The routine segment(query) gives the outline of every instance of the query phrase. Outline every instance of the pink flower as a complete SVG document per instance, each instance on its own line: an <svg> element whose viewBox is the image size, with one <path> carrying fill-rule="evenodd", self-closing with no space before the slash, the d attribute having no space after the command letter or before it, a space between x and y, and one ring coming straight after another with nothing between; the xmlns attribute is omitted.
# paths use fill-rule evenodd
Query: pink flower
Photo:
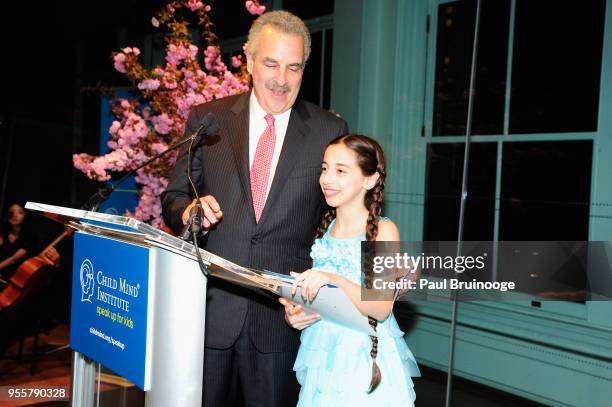
<svg viewBox="0 0 612 407"><path fill-rule="evenodd" d="M204 51L205 58L204 58L206 69L211 72L217 72L221 73L226 70L225 64L221 61L219 49L215 46L209 45Z"/></svg>
<svg viewBox="0 0 612 407"><path fill-rule="evenodd" d="M121 127L121 122L114 120L109 130L109 133L112 135L116 135L118 131Z"/></svg>
<svg viewBox="0 0 612 407"><path fill-rule="evenodd" d="M155 131L160 134L168 134L172 130L173 120L165 113L162 114L151 119L154 125Z"/></svg>
<svg viewBox="0 0 612 407"><path fill-rule="evenodd" d="M132 53L137 56L140 54L140 50L136 47L130 48L132 47L126 47L122 49L122 51L123 53L128 54Z"/></svg>
<svg viewBox="0 0 612 407"><path fill-rule="evenodd" d="M232 66L235 68L239 68L242 64L242 56L240 55L236 56L232 56Z"/></svg>
<svg viewBox="0 0 612 407"><path fill-rule="evenodd" d="M185 81L188 87L195 90L195 88L196 90L199 86L198 82L192 79L186 79Z"/></svg>
<svg viewBox="0 0 612 407"><path fill-rule="evenodd" d="M188 56L188 52L186 48L181 44L169 44L167 48L167 53L165 58L168 63L173 65L177 65ZM190 52L192 52L190 48ZM197 47L196 52L197 54Z"/></svg>
<svg viewBox="0 0 612 407"><path fill-rule="evenodd" d="M253 1L249 0L245 2L245 6L248 12L252 14L253 15L260 15L264 13L266 9L266 7L258 4Z"/></svg>
<svg viewBox="0 0 612 407"><path fill-rule="evenodd" d="M203 4L200 0L189 0L188 3L188 7L192 10L190 11L195 11L205 6Z"/></svg>
<svg viewBox="0 0 612 407"><path fill-rule="evenodd" d="M88 173L89 172L100 181L104 181L110 179L110 175L105 170L106 165L104 157L98 157L92 162L88 169Z"/></svg>
<svg viewBox="0 0 612 407"><path fill-rule="evenodd" d="M188 53L189 57L194 58L195 58L198 52L198 47L192 44L190 44Z"/></svg>
<svg viewBox="0 0 612 407"><path fill-rule="evenodd" d="M90 155L83 153L79 154L74 154L72 158L73 158L73 164L75 168L80 170L84 172L86 172L89 164L92 160L92 158Z"/></svg>
<svg viewBox="0 0 612 407"><path fill-rule="evenodd" d="M138 143L140 140L148 135L149 129L146 124L146 123L142 117L132 112L129 113L123 127L116 132L117 140L117 144L120 146L129 146Z"/></svg>
<svg viewBox="0 0 612 407"><path fill-rule="evenodd" d="M124 62L125 60L125 55L122 53L118 53L113 57L114 61L114 67L118 72L122 73L126 73L126 70Z"/></svg>
<svg viewBox="0 0 612 407"><path fill-rule="evenodd" d="M154 142L149 146L154 153L157 154L161 153L166 150L167 150L168 146L166 144L159 142Z"/></svg>
<svg viewBox="0 0 612 407"><path fill-rule="evenodd" d="M145 79L138 84L138 89L143 90L156 90L158 89L160 85L160 81L156 79Z"/></svg>
<svg viewBox="0 0 612 407"><path fill-rule="evenodd" d="M154 27L158 28L160 24L159 20L157 18L153 17L151 19L151 23Z"/></svg>
<svg viewBox="0 0 612 407"><path fill-rule="evenodd" d="M178 85L175 79L171 78L165 78L164 81L164 85L166 89L171 89L169 90L176 89Z"/></svg>
<svg viewBox="0 0 612 407"><path fill-rule="evenodd" d="M151 220L151 224L157 226L162 226L161 215L162 208L160 199L160 195L167 186L167 179L154 177L144 172L144 170L139 170L135 179L139 184L143 185L141 192L140 200L134 214L135 217L143 221L147 221Z"/></svg>
<svg viewBox="0 0 612 407"><path fill-rule="evenodd" d="M217 47L213 46L214 45L209 45L204 52L208 55L213 57L219 54Z"/></svg>
<svg viewBox="0 0 612 407"><path fill-rule="evenodd" d="M185 79L193 79L195 75L194 72L184 67L184 68L181 69L181 71Z"/></svg>
<svg viewBox="0 0 612 407"><path fill-rule="evenodd" d="M175 101L179 113L183 119L187 119L191 106L185 99L181 98L176 98Z"/></svg>

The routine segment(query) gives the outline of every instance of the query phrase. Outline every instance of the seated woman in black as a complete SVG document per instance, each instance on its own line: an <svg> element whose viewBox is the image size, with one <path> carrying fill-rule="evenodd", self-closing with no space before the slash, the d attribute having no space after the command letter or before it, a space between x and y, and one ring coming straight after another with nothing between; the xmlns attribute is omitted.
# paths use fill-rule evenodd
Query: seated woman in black
<svg viewBox="0 0 612 407"><path fill-rule="evenodd" d="M26 211L19 203L14 203L9 206L7 218L0 229L0 279L8 281L23 261L27 258L26 255L32 256L35 244L34 239L27 229L26 216Z"/></svg>

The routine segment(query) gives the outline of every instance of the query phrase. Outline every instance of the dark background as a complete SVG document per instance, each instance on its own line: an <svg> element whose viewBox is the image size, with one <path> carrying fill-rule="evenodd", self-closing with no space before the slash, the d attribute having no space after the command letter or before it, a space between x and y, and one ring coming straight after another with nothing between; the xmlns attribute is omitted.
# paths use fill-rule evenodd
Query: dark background
<svg viewBox="0 0 612 407"><path fill-rule="evenodd" d="M9 203L16 201L33 201L78 208L98 188L98 184L72 168L72 154L77 153L99 154L101 88L134 86L113 68L112 53L126 46L135 46L143 50L145 35L164 32L152 26L150 20L168 1L109 0L95 3L45 2L10 2L3 5L1 30L3 46L3 82L0 97L0 211L4 220ZM254 17L248 13L242 0L210 0L204 2L212 7L210 15L220 41L246 35ZM333 12L333 1L322 0L305 2L296 0L284 0L283 7L306 19ZM164 47L163 42L154 40L154 45ZM266 6L271 2L261 1Z"/></svg>
<svg viewBox="0 0 612 407"><path fill-rule="evenodd" d="M7 169L3 214L8 203L14 200L31 200L66 206L78 206L97 185L72 169L72 154L77 152L98 153L100 93L94 89L101 86L131 86L129 82L113 69L111 53L127 45L142 47L144 36L153 29L149 19L163 3L159 1L140 2L133 0L112 0L100 3L72 4L67 2L11 3L3 7L4 24L2 30L4 57L4 82L0 100L0 115L2 119L0 130L0 174L3 181ZM14 20L10 25L5 22L9 19Z"/></svg>

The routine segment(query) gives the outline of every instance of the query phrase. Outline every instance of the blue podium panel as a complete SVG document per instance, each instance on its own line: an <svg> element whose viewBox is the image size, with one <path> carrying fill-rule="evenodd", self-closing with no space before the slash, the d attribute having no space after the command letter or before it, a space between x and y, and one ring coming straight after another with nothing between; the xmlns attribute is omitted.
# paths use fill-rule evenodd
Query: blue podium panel
<svg viewBox="0 0 612 407"><path fill-rule="evenodd" d="M70 340L72 348L100 363L145 390L146 376L146 364L149 277L149 248L142 247L84 233L78 232L74 234L74 258Z"/></svg>

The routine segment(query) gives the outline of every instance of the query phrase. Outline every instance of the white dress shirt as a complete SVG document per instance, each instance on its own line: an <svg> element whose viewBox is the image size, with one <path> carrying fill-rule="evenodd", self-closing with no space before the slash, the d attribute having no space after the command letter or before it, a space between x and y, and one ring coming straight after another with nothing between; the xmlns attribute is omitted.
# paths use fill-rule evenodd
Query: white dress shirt
<svg viewBox="0 0 612 407"><path fill-rule="evenodd" d="M249 107L249 172L252 168L253 162L258 142L267 127L267 123L265 119L266 113L259 104L254 91L252 91L250 96ZM288 126L291 109L278 115L273 115L275 119L274 123L275 133L275 144L266 192L266 200L269 193L279 159Z"/></svg>

